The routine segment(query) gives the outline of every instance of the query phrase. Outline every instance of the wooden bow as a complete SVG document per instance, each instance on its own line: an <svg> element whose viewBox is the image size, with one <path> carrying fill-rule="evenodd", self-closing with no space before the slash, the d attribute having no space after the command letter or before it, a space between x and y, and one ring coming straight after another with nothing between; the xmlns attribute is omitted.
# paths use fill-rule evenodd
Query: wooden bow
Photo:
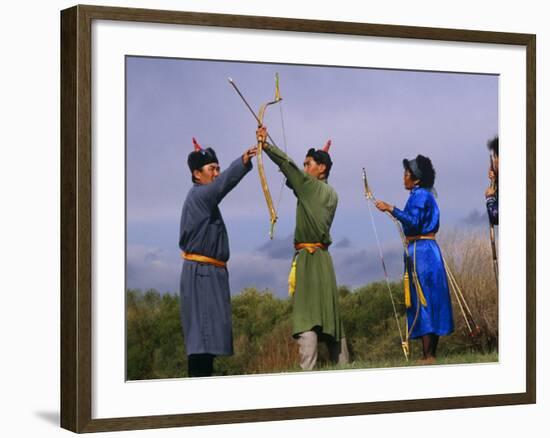
<svg viewBox="0 0 550 438"><path fill-rule="evenodd" d="M271 240L273 237L275 224L277 220L277 215L267 181L264 168L262 153L264 142L258 140L257 162L260 181L270 216L270 229L269 236ZM229 77L229 81L255 118L258 124L258 127L262 127L264 116L268 106L275 104L281 101L279 89L279 79L278 74L275 75L276 83L275 96L273 100L261 105L258 114L255 113L246 100L232 79ZM268 135L271 144L276 145L272 138Z"/></svg>
<svg viewBox="0 0 550 438"><path fill-rule="evenodd" d="M389 277L384 259L382 248L379 239L370 204L371 203L375 204L376 200L368 183L366 171L363 167L362 176L363 174L364 192L365 196L369 204L369 212L378 247L379 253L381 260L388 292L390 296L393 308L395 318L401 341L401 345L406 361L409 361L409 344L408 340L410 331L407 329L405 339L403 336L396 308L395 301L392 294L390 284ZM408 255L408 249L405 237L400 223L387 211L385 213L391 218L398 228L406 255Z"/></svg>
<svg viewBox="0 0 550 438"><path fill-rule="evenodd" d="M489 224L490 238L492 253L493 265L496 283L497 289L498 290L499 281L498 270L498 261L496 245L495 237L494 224L489 216ZM490 167L491 171L495 172L494 163L494 156L492 152L490 154ZM492 179L490 183L490 188L496 192L497 188L497 184L495 179Z"/></svg>

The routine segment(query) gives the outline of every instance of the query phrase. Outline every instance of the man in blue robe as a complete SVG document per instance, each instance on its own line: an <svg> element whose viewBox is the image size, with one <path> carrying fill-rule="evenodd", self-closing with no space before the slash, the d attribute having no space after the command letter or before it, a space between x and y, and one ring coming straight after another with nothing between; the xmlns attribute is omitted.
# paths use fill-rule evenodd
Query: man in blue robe
<svg viewBox="0 0 550 438"><path fill-rule="evenodd" d="M411 280L410 289L411 306L407 308L408 337L412 339L421 338L423 347L423 358L421 363L430 364L435 362L437 348L439 337L453 332L454 326L451 302L446 272L441 252L435 238L439 228L440 211L432 191L435 179L435 171L429 158L419 155L413 160L403 160L405 189L411 192L403 211L383 201L377 201L376 206L380 211L388 211L401 223L407 241L409 257L405 259L409 278L418 277L420 288Z"/></svg>
<svg viewBox="0 0 550 438"><path fill-rule="evenodd" d="M220 167L213 148L202 149L194 138L195 150L188 155L188 164L192 175L193 185L189 192L183 205L180 226L179 246L182 252L183 263L180 282L180 313L188 361L188 376L193 377L212 376L214 358L219 355L233 355L233 348L230 293L226 263L230 256L227 231L218 206L223 199L241 180L252 168L251 158L256 154L256 147L252 147L230 164L226 170L220 173Z"/></svg>

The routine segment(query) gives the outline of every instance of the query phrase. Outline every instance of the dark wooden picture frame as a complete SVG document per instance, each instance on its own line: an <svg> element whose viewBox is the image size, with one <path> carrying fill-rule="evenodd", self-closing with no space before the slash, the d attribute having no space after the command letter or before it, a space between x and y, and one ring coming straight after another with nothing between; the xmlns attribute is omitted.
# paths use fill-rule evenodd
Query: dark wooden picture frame
<svg viewBox="0 0 550 438"><path fill-rule="evenodd" d="M265 421L417 411L536 403L536 160L535 143L536 35L509 33L432 28L265 17L88 6L76 6L61 12L61 426L75 433ZM92 419L92 151L92 93L91 89L92 55L92 24L93 20L107 20L301 32L496 44L524 46L526 50L526 176L526 312L526 391L522 393L373 402L169 415Z"/></svg>

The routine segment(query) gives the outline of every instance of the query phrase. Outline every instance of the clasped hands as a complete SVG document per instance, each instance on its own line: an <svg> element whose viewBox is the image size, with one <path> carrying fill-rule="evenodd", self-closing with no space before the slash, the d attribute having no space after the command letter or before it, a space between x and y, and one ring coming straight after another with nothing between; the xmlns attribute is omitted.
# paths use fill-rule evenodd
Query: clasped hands
<svg viewBox="0 0 550 438"><path fill-rule="evenodd" d="M260 126L256 131L256 136L258 143L262 143L262 148L266 149L269 147L266 141L267 137L267 128L264 126ZM246 166L252 157L256 156L258 151L258 147L259 146L255 145L246 150L242 157L243 162Z"/></svg>
<svg viewBox="0 0 550 438"><path fill-rule="evenodd" d="M269 146L266 140L267 140L267 129L266 127L262 125L256 131L256 136L258 143L261 143L263 149L267 149Z"/></svg>

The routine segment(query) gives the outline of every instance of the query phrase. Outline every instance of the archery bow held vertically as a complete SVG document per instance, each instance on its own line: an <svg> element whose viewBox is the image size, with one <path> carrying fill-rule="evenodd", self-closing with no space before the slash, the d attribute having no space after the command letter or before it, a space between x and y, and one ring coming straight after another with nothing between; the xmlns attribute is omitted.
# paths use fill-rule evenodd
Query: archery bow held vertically
<svg viewBox="0 0 550 438"><path fill-rule="evenodd" d="M274 233L274 229L277 218L277 214L268 185L263 162L262 150L264 145L263 141L258 140L257 158L258 170L262 189L269 213L270 217L270 229L269 236L272 240ZM259 128L263 126L264 116L268 106L278 103L282 100L279 90L279 78L277 73L274 79L276 79L275 96L273 100L261 105L257 115L247 101L232 79L228 78L229 82L245 104L256 120ZM273 145L276 145L272 138L268 133L268 138Z"/></svg>
<svg viewBox="0 0 550 438"><path fill-rule="evenodd" d="M376 200L369 186L365 168L363 168L362 172L365 198L369 201L368 205L370 217L378 248L385 277L385 281L392 304L395 318L401 342L401 345L406 361L408 361L410 352L409 347L409 338L410 330L406 329L406 335L404 339L399 320L396 305L393 296L381 245L378 235L376 226L370 205L371 202L376 205ZM403 245L407 263L407 267L409 256L405 237L400 223L388 212L386 213L396 225ZM408 279L408 269L406 269L404 276L404 286Z"/></svg>

